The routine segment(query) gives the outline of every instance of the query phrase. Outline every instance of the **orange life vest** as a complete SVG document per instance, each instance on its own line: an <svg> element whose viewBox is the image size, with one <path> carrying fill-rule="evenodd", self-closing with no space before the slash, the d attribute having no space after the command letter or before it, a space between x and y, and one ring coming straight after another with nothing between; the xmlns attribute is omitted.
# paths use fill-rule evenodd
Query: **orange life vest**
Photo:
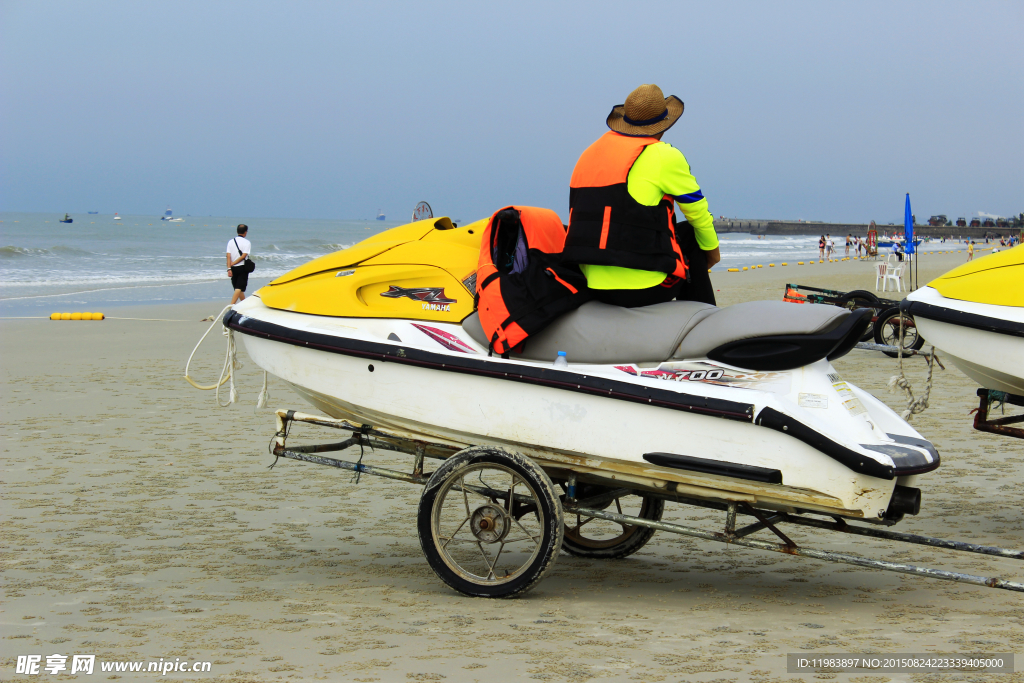
<svg viewBox="0 0 1024 683"><path fill-rule="evenodd" d="M565 230L558 215L549 209L509 206L496 212L488 222L482 237L480 257L476 274L479 320L489 340L491 351L505 355L521 346L528 336L537 333L560 315L576 308L590 298L585 279L579 269L559 264L559 257L565 241Z"/></svg>
<svg viewBox="0 0 1024 683"><path fill-rule="evenodd" d="M664 272L679 278L687 278L687 265L675 237L674 202L667 194L657 206L643 206L629 194L627 184L629 173L636 160L646 147L659 141L655 138L626 136L608 132L583 152L574 169L570 183L570 217L563 255L563 263L605 265Z"/></svg>

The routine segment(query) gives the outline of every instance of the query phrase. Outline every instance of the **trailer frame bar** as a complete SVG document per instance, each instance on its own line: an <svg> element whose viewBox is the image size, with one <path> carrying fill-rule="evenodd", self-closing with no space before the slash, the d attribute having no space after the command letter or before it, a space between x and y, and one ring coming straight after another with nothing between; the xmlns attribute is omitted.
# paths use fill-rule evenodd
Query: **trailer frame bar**
<svg viewBox="0 0 1024 683"><path fill-rule="evenodd" d="M831 521L810 517L805 513L760 509L746 502L711 501L676 495L617 480L609 480L609 490L581 500L575 498L575 473L570 471L568 491L561 504L564 512L611 521L626 526L638 526L731 545L856 566L1024 593L1024 583L897 562L867 558L840 552L801 547L777 527L783 523L846 534L1014 560L1024 560L1024 551L1020 551L851 524L841 517L831 516ZM289 410L277 410L277 434L271 443L271 454L275 456L272 469L280 457L353 471L357 480L362 473L424 486L431 478L423 469L425 457L444 460L463 450L458 446L394 435L367 425L356 425L344 420L311 415ZM628 492L660 498L670 502L724 511L726 518L723 531L711 531L690 526L610 512L596 508ZM352 436L339 442L292 447L285 447L291 426L295 421L352 432ZM412 473L363 464L366 447L414 455ZM360 446L360 458L356 462L318 455L322 453L342 451L355 446ZM494 498L508 494L483 486L467 485L467 489ZM747 537L765 529L772 531L782 543ZM737 515L754 517L756 522L737 528ZM532 500L529 496L515 494L527 504Z"/></svg>

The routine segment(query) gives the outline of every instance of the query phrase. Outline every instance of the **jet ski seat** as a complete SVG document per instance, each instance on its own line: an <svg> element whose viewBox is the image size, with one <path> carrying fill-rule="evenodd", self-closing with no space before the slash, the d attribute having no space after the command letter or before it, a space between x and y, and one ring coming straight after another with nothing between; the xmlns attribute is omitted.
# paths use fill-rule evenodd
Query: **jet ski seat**
<svg viewBox="0 0 1024 683"><path fill-rule="evenodd" d="M543 330L527 339L522 353L512 353L509 357L533 360L553 360L559 351L565 351L571 362L596 364L643 363L706 358L754 370L778 370L799 367L827 357L831 360L846 354L860 338L870 321L871 309L862 309L854 312L834 306L817 304L793 304L780 301L761 301L742 303L722 308L691 301L672 301L639 308L625 308L592 301L560 317ZM488 341L474 312L463 321L463 327L474 340L486 347Z"/></svg>

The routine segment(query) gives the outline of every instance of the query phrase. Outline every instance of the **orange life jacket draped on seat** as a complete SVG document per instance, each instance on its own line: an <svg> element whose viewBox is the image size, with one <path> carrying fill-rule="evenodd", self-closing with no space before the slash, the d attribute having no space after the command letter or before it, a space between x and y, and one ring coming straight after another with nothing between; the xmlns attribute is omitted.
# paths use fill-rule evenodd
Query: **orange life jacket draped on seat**
<svg viewBox="0 0 1024 683"><path fill-rule="evenodd" d="M559 265L559 255L564 245L565 230L558 215L549 209L510 206L496 212L488 222L482 237L480 258L476 274L479 319L490 345L490 351L506 355L525 341L529 335L537 333L560 315L576 308L591 297L582 273L574 267Z"/></svg>
<svg viewBox="0 0 1024 683"><path fill-rule="evenodd" d="M687 277L686 263L675 237L674 203L671 197L666 196L655 206L643 206L628 193L627 181L632 166L646 147L659 141L651 137L634 137L608 132L584 151L574 169L570 183L570 218L563 254L563 263L615 266L666 273L682 279Z"/></svg>

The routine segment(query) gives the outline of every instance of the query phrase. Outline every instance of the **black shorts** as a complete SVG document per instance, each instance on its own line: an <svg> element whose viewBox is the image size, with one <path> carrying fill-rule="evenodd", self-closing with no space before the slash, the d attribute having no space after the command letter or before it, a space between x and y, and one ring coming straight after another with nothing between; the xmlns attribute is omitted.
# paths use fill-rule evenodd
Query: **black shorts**
<svg viewBox="0 0 1024 683"><path fill-rule="evenodd" d="M647 306L672 300L691 300L716 305L714 290L707 267L706 255L697 242L693 228L686 220L677 224L675 233L678 245L688 264L689 280L681 280L669 275L663 283L646 289L619 290L591 290L598 300L611 305L626 307L636 307Z"/></svg>
<svg viewBox="0 0 1024 683"><path fill-rule="evenodd" d="M248 282L248 272L244 272L241 268L233 268L232 271L231 281L234 289L245 292Z"/></svg>

